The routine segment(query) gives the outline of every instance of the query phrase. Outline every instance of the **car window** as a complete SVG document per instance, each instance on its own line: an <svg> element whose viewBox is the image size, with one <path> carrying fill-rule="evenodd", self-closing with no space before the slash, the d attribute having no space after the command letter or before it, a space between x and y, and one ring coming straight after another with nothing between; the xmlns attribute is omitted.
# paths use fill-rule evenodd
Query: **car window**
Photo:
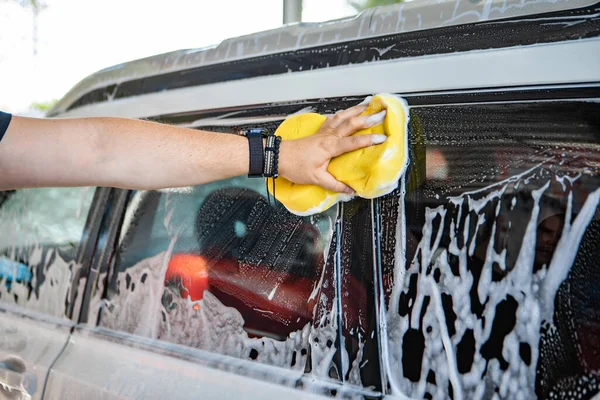
<svg viewBox="0 0 600 400"><path fill-rule="evenodd" d="M0 301L17 304L33 310L45 312L58 317L64 317L68 291L71 283L72 265L83 234L88 212L91 204L94 192L93 188L42 188L0 192L0 291Z"/></svg>
<svg viewBox="0 0 600 400"><path fill-rule="evenodd" d="M412 164L398 191L379 200L382 231L380 243L384 286L387 303L387 366L391 388L416 398L537 398L564 398L597 391L600 332L600 208L600 104L596 101L536 101L500 103L412 107L411 112Z"/></svg>
<svg viewBox="0 0 600 400"><path fill-rule="evenodd" d="M264 180L240 177L189 188L160 191L141 191L133 193L125 213L112 274L108 277L106 290L97 290L90 309L100 308L99 323L101 327L297 370L310 369L309 356L320 349L312 349L308 339L320 336L316 328L336 331L325 322L331 309L320 312L323 321L315 323L316 304L329 289L324 276L324 265L329 253L337 209L310 217L297 217L268 200Z"/></svg>
<svg viewBox="0 0 600 400"><path fill-rule="evenodd" d="M376 265L374 258L373 201L357 198L341 206L340 239L340 257L339 261L340 277L339 288L340 292L342 351L341 369L343 373L343 380L349 384L366 387L379 392L382 390L381 367L379 360L379 331L375 306L376 292Z"/></svg>

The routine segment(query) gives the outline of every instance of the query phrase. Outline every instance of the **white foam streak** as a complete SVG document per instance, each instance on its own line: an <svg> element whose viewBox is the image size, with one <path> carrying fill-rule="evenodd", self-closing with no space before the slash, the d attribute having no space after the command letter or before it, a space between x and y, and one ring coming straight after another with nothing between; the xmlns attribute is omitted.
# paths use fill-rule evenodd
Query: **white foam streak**
<svg viewBox="0 0 600 400"><path fill-rule="evenodd" d="M389 310L385 316L386 310L384 298L384 291L381 289L380 298L380 314L382 341L381 339L383 356L387 371L394 371L401 363L401 347L392 345L399 343L398 339L394 338L394 332L400 332L399 326L401 323L398 312L399 298L403 288L406 271L406 228L405 205L405 176L403 175L400 182L400 195L398 209L398 222L396 228L396 239L395 260L393 281L394 283L390 297ZM400 395L402 392L397 381L397 375L389 372L387 378L393 394ZM389 341L384 339L389 337Z"/></svg>
<svg viewBox="0 0 600 400"><path fill-rule="evenodd" d="M532 192L532 196L534 200L534 206L524 236L520 251L513 271L511 275L515 286L524 290L528 290L531 279L536 250L537 226L538 218L540 209L539 202L542 195L550 185L550 180L544 186L539 189Z"/></svg>
<svg viewBox="0 0 600 400"><path fill-rule="evenodd" d="M563 233L558 243L548 271L541 287L540 294L543 313L543 319L547 321L552 321L554 310L554 297L560 285L566 278L576 257L580 242L587 227L593 217L600 200L600 189L598 189L590 194L580 212L572 225L570 224L572 205L572 193L569 193L567 214Z"/></svg>
<svg viewBox="0 0 600 400"><path fill-rule="evenodd" d="M450 338L446 325L446 321L442 304L441 295L436 282L430 278L428 280L430 288L434 298L435 312L438 321L443 343L447 358L447 365L448 367L450 380L453 386L454 394L454 399L461 400L464 398L461 381L460 382L456 358L454 351L454 347Z"/></svg>

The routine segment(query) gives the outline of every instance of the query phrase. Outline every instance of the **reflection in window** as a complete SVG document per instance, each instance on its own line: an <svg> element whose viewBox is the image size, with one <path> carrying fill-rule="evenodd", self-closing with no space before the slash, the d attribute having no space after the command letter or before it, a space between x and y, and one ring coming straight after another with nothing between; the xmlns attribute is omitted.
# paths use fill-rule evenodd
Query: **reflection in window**
<svg viewBox="0 0 600 400"><path fill-rule="evenodd" d="M600 337L600 233L599 122L600 109L597 103L573 102L545 102L412 108L413 133L424 137L424 148L412 147L415 152L426 152L427 165L425 179L419 165L413 166L405 180L406 195L400 195L402 190L381 200L383 282L387 297L390 382L397 390L416 398L492 398L520 398L581 396L587 398L598 391L600 381L597 372Z"/></svg>
<svg viewBox="0 0 600 400"><path fill-rule="evenodd" d="M323 273L324 260L329 248L335 217L335 209L321 215L303 218L292 215L281 206L268 204L263 183L243 177L195 187L186 192L168 191L138 192L134 194L125 216L114 274L109 279L106 304L101 315L101 325L105 327L243 358L252 359L269 364L304 370L309 353L309 337Z"/></svg>
<svg viewBox="0 0 600 400"><path fill-rule="evenodd" d="M72 265L81 240L94 191L90 188L46 188L42 189L27 189L2 193L0 200L0 274L0 301L15 303L37 311L45 312L55 316L63 316L65 312L65 303L68 290L71 283Z"/></svg>

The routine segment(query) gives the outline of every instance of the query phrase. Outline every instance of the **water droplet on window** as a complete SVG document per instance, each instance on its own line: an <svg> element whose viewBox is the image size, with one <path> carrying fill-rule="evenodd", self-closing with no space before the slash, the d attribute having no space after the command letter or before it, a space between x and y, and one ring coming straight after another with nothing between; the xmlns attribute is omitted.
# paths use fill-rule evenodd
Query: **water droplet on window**
<svg viewBox="0 0 600 400"><path fill-rule="evenodd" d="M247 229L246 225L244 222L237 220L239 221L235 221L234 227L236 236L240 238L244 237L246 235Z"/></svg>

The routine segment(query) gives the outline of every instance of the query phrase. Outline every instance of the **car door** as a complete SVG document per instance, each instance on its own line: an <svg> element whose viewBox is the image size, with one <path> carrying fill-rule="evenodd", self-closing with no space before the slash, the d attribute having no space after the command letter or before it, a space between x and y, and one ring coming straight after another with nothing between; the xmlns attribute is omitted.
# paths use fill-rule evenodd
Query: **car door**
<svg viewBox="0 0 600 400"><path fill-rule="evenodd" d="M538 88L456 92L411 96L412 163L397 192L378 200L379 241L385 314L387 378L392 392L416 398L591 398L599 393L600 293L600 169L600 109L598 84Z"/></svg>
<svg viewBox="0 0 600 400"><path fill-rule="evenodd" d="M41 399L48 371L64 347L74 323L68 318L76 297L72 285L79 283L80 269L86 258L85 243L92 238L88 218L91 209L95 192L93 188L43 188L0 192L0 295L0 398Z"/></svg>
<svg viewBox="0 0 600 400"><path fill-rule="evenodd" d="M93 262L78 324L60 358L53 366L47 385L49 398L172 398L189 398L190 393L201 393L203 398L280 397L303 398L342 390L342 383L358 372L358 364L348 363L339 329L338 295L336 255L339 251L333 240L338 210L334 208L320 215L305 218L295 216L268 201L263 181L241 177L178 190L128 192L115 189L110 197L115 199L100 234L101 242ZM356 386L351 392L368 395L370 389Z"/></svg>

